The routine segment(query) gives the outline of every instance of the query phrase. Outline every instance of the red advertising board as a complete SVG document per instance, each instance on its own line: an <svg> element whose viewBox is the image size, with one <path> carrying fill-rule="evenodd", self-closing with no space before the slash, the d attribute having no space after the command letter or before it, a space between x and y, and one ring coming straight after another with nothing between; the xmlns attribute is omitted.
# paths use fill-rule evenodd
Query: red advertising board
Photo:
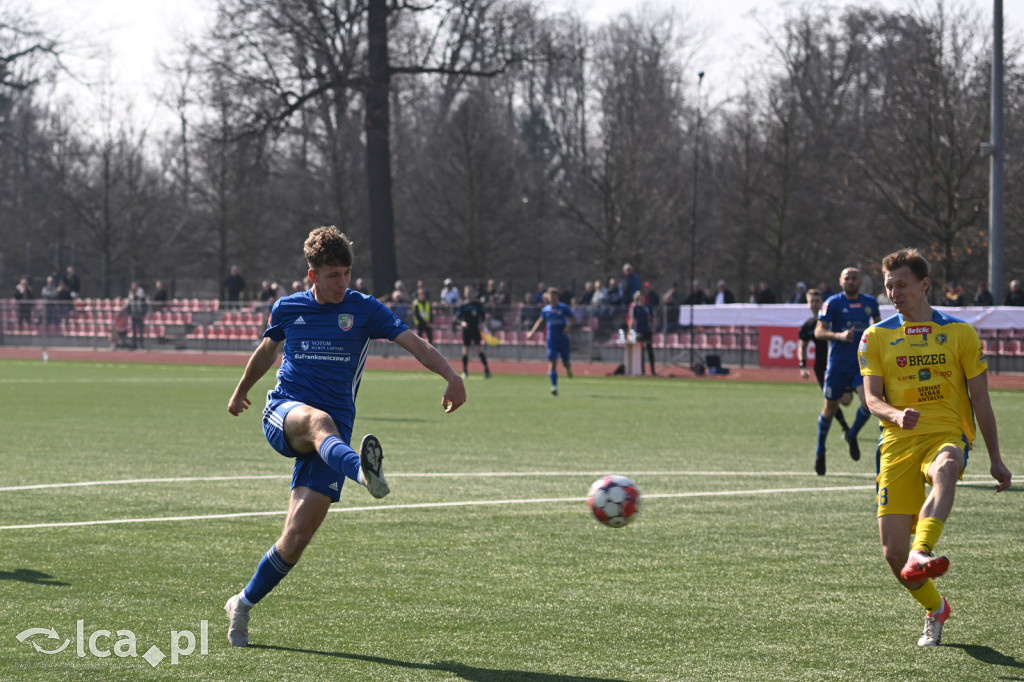
<svg viewBox="0 0 1024 682"><path fill-rule="evenodd" d="M761 367L790 367L795 368L799 367L800 350L799 327L762 326L759 330L759 363ZM815 348L812 342L808 348L808 367L813 366L815 355Z"/></svg>

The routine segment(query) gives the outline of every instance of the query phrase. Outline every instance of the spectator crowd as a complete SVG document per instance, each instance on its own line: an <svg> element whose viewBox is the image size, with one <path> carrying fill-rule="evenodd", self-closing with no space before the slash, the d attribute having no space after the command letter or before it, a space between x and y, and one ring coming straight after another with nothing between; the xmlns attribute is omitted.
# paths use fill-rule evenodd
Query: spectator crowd
<svg viewBox="0 0 1024 682"><path fill-rule="evenodd" d="M723 278L707 289L699 280L692 281L686 293L674 282L660 293L650 282L643 280L630 263L623 264L620 278L586 280L581 291L557 287L560 300L570 305L578 325L609 333L629 327L634 319L650 315L652 329L663 332L679 329L679 306L729 305L739 301ZM446 277L435 296L422 279L409 289L402 280L394 282L389 294L380 297L394 312L430 341L439 319L455 326L460 307L469 302L479 302L484 309L483 331L507 329L526 330L534 324L544 303L548 284L540 280L535 289L513 299L505 282L492 279L477 283L458 283ZM13 305L8 308L16 329L23 331L37 325L42 333L56 333L81 295L81 282L72 265L47 277L37 294L27 277L20 278L12 293ZM141 284L133 282L111 339L130 347L142 347L147 314L168 308L171 294L160 280L155 282L152 296L148 298ZM309 279L293 280L288 290L270 279L262 280L259 291L247 302L247 284L237 265L232 265L220 285L225 309L246 309L266 315L279 297L310 288ZM949 281L934 296L936 306L995 306L995 300L986 282L978 282L972 298L956 281ZM806 305L808 286L801 280L794 284L792 296L778 298L766 279L751 285L744 302L759 305L784 303ZM1024 307L1024 290L1020 279L1010 283L1002 305ZM816 286L826 300L834 291L826 281ZM355 278L352 288L365 294L370 294L362 278ZM871 276L865 272L861 290L873 294ZM878 297L880 303L889 303L883 291ZM635 305L643 308L638 315L630 314Z"/></svg>

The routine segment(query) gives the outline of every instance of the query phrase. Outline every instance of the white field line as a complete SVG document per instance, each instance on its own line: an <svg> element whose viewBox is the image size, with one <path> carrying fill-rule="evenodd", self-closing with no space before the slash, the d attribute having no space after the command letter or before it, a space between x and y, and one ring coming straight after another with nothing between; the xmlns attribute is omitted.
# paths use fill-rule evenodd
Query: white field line
<svg viewBox="0 0 1024 682"><path fill-rule="evenodd" d="M223 519L279 515L287 514L287 510L260 511L164 517L129 518L88 521L40 523L15 525L0 525L0 530L9 530L144 523ZM444 502L405 504L385 504L369 507L330 508L332 513L410 509L549 503L582 502L584 497L568 497ZM245 475L235 476L160 478L46 484L0 488L0 491L32 490L65 487L157 483L275 479L286 479L290 477L279 475ZM875 485L788 488L645 494L644 499L659 499L753 495L860 490L872 490ZM526 476L599 476L608 472L500 472L494 473L465 472L461 473L414 473L389 475L395 477L503 477ZM725 476L742 477L771 476L810 476L803 472L626 472L631 476ZM963 481L959 485L977 486L990 485L991 480ZM988 477L978 474L975 478L984 479Z"/></svg>
<svg viewBox="0 0 1024 682"><path fill-rule="evenodd" d="M126 519L115 519L91 521L44 523L0 526L0 530L10 530L143 523L223 519L278 515L286 515L287 509L273 511L243 512L236 513ZM586 497L569 497L565 498L544 498L465 501L383 505L367 507L332 508L330 512L344 513L353 512L380 511L403 509L419 509L547 503L577 503L585 501ZM874 489L872 485L815 487L809 488L779 488L706 492L665 493L644 495L644 500L655 499L775 494L786 493L823 492L855 490L861 491Z"/></svg>
<svg viewBox="0 0 1024 682"><path fill-rule="evenodd" d="M600 471L566 472L452 472L388 473L387 478L461 478L544 477L600 476L616 473L633 477L645 476L742 477L817 477L814 473L805 472L709 471L626 471L622 472ZM8 492L80 487L195 482L212 482L258 480L291 479L290 475L274 474L270 475L246 475L144 478L20 485L0 487L0 492ZM852 478L875 478L870 474L842 474L835 477ZM965 478L989 479L987 474L965 474Z"/></svg>

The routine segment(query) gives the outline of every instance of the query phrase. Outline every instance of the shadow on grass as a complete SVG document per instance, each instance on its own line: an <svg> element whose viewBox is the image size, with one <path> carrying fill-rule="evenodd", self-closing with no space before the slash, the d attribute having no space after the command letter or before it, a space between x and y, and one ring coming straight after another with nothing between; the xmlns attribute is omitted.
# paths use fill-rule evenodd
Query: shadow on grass
<svg viewBox="0 0 1024 682"><path fill-rule="evenodd" d="M429 663L417 663L366 655L337 652L329 652L269 645L250 644L249 648L309 654L354 660L401 668L438 671L450 673L470 682L625 682L610 678L582 677L530 672L514 670L500 670L474 667L454 662L444 661Z"/></svg>
<svg viewBox="0 0 1024 682"><path fill-rule="evenodd" d="M992 665L998 665L1013 668L1024 669L1024 663L1015 659L1014 657L1003 654L987 646L980 645L960 644L947 644L948 647L960 649L976 660L980 662Z"/></svg>
<svg viewBox="0 0 1024 682"><path fill-rule="evenodd" d="M13 571L0 571L0 580L7 580L18 581L35 584L55 586L68 586L71 584L55 580L52 575L29 569L17 569Z"/></svg>

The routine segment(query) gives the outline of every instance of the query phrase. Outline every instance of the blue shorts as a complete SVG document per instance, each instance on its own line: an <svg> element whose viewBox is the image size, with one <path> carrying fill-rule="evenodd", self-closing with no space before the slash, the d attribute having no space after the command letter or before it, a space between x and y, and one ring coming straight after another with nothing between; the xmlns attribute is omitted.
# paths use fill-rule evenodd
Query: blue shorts
<svg viewBox="0 0 1024 682"><path fill-rule="evenodd" d="M846 367L839 367L829 364L825 374L823 391L826 399L832 401L839 401L847 391L854 391L863 384L863 378L857 365Z"/></svg>
<svg viewBox="0 0 1024 682"><path fill-rule="evenodd" d="M345 477L341 474L328 466L316 452L300 454L291 449L286 440L284 429L284 422L287 415L291 410L303 404L296 401L280 399L271 399L269 395L263 414L263 428L268 443L281 455L295 459L292 482L293 489L297 486L307 487L328 497L335 503L339 500ZM335 421L342 440L349 445L351 438L351 429Z"/></svg>
<svg viewBox="0 0 1024 682"><path fill-rule="evenodd" d="M561 339L552 341L550 338L547 344L547 360L552 361L560 356L564 363L568 363L570 354L570 339L567 337L562 337Z"/></svg>

